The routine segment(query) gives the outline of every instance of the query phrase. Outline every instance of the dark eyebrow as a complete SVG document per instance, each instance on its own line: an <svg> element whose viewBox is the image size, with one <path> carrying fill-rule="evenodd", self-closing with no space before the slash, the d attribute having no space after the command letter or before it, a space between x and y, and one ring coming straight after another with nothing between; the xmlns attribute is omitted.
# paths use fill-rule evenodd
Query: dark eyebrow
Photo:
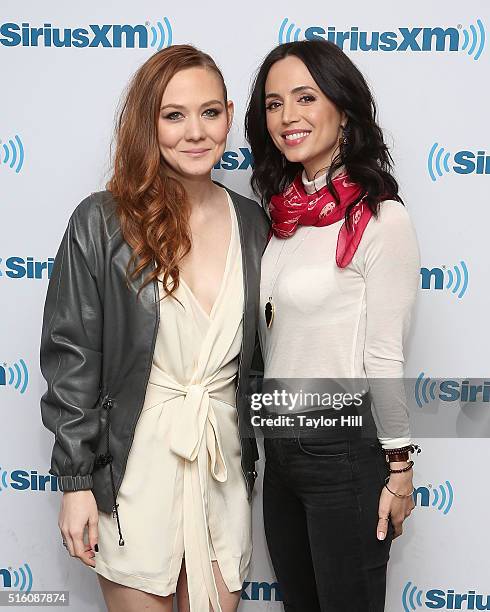
<svg viewBox="0 0 490 612"><path fill-rule="evenodd" d="M302 91L309 90L314 91L318 93L316 89L310 86L299 86L291 90L292 95L293 94L298 93ZM280 94L274 93L267 93L265 97L266 101L269 98L273 98L281 97Z"/></svg>
<svg viewBox="0 0 490 612"><path fill-rule="evenodd" d="M186 107L182 105L176 104L170 103L172 104L167 104L161 107L160 111L170 107L173 108L181 110L185 110ZM219 105L224 106L223 102L219 100L215 99L217 100L211 100L206 102L201 105L201 108L215 104Z"/></svg>

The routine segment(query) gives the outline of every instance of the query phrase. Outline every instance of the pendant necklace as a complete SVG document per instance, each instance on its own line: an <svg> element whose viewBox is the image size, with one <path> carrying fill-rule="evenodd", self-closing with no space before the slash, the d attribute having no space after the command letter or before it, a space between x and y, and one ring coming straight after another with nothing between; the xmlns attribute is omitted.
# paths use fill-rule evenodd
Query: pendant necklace
<svg viewBox="0 0 490 612"><path fill-rule="evenodd" d="M276 309L272 297L273 291L280 273L284 268L286 264L283 264L273 279L273 282L270 290L270 294L264 310L266 324L268 329L270 329L272 325ZM311 227L306 231L304 236L299 243L291 252L287 254L286 261L287 264L288 255L289 257L296 252L302 244L310 232L312 228ZM281 249L277 258L274 266L273 271L275 270L284 250L287 240L288 239L284 239L284 243Z"/></svg>

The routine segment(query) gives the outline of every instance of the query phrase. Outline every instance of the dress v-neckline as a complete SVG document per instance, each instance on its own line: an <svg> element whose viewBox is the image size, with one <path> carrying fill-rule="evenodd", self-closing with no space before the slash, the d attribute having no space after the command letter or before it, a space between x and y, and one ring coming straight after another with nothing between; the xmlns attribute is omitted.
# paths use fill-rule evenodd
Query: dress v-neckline
<svg viewBox="0 0 490 612"><path fill-rule="evenodd" d="M210 312L208 313L197 298L184 279L182 275L180 275L179 280L186 289L196 304L209 320L212 320L217 306L219 302L224 289L225 283L229 268L230 262L230 255L232 248L233 241L235 238L235 220L234 213L235 215L234 207L227 189L224 189L227 199L229 210L231 226L230 236L228 246L226 259L223 273L218 293L212 307Z"/></svg>

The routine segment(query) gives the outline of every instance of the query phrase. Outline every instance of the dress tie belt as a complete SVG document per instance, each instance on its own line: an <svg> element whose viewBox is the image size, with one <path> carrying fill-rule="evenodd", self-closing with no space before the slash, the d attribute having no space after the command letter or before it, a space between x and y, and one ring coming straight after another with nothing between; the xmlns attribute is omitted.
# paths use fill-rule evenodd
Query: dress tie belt
<svg viewBox="0 0 490 612"><path fill-rule="evenodd" d="M210 403L209 389L205 386L200 384L194 384L186 387L184 403L177 414L173 415L170 443L170 449L185 460L192 462L196 459L202 444L203 435L206 439L206 447L208 451L210 460L210 471L213 478L220 482L225 482L227 478L227 470L222 448L217 420L213 408Z"/></svg>
<svg viewBox="0 0 490 612"><path fill-rule="evenodd" d="M183 459L183 526L184 546L190 608L191 612L209 612L209 601L215 612L222 612L212 566L208 524L208 485L209 473L215 481L223 482L227 481L227 468L223 452L217 418L210 397L234 405L235 387L234 380L213 381L208 384L196 383L186 386L181 385L166 375L169 385L163 384L161 376L157 384L150 382L151 392L156 404L180 397L184 398L183 403L176 406L169 417L172 421L170 435L170 450Z"/></svg>

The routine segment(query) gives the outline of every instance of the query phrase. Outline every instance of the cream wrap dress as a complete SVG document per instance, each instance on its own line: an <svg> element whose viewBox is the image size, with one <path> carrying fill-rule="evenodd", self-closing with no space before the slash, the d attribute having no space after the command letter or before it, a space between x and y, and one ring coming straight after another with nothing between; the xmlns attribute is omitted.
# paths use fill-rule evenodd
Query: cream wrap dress
<svg viewBox="0 0 490 612"><path fill-rule="evenodd" d="M221 612L211 561L216 560L229 591L240 590L248 571L251 554L251 513L241 466L240 445L235 404L236 376L242 339L242 320L244 299L241 250L236 215L232 201L228 195L232 225L230 241L222 284L210 315L206 313L182 278L175 294L179 301L166 297L160 301L160 323L144 405L136 429L124 477L116 500L126 545L119 547L116 522L112 515L99 512L99 552L95 555L96 572L117 583L162 596L174 594L184 554L187 573L191 612L209 612L209 601L216 612Z"/></svg>

